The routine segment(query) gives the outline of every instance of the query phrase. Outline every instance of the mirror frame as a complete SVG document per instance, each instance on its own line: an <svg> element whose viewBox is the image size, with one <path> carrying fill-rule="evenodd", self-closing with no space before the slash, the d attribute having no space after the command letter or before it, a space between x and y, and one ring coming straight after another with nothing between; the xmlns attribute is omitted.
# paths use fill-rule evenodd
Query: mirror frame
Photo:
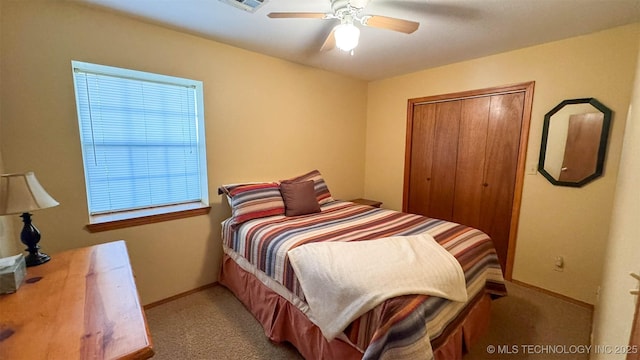
<svg viewBox="0 0 640 360"><path fill-rule="evenodd" d="M543 129L538 166L538 171L550 182L554 185L574 187L581 187L602 175L603 171L612 113L610 109L598 101L594 98L582 98L574 99L564 100L545 115ZM567 105L580 104L586 104L590 104L604 114L602 129L597 157L596 169L594 173L578 182L570 182L557 180L544 169L545 160L551 117Z"/></svg>

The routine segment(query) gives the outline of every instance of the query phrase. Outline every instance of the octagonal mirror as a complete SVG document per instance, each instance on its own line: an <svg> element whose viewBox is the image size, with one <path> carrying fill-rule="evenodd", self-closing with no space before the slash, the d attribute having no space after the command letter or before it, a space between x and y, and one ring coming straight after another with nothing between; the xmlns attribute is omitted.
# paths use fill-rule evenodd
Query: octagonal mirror
<svg viewBox="0 0 640 360"><path fill-rule="evenodd" d="M562 186L581 187L602 175L611 118L611 110L593 98L576 99L564 100L545 115L538 170L551 184Z"/></svg>

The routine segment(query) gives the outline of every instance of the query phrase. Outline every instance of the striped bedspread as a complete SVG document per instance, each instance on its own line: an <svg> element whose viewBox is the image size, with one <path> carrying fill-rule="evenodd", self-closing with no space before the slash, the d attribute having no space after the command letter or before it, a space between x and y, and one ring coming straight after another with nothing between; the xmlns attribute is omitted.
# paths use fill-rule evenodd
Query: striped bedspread
<svg viewBox="0 0 640 360"><path fill-rule="evenodd" d="M307 314L308 310L302 290L286 255L289 250L307 243L326 241L360 241L395 236L401 236L428 233L460 262L464 272L469 299L466 303L454 302L433 296L421 295L408 295L392 298L377 306L350 324L345 331L342 337L362 351L364 359L399 358L414 359L421 349L436 348L447 336L471 304L486 292L497 295L505 295L504 281L493 244L486 234L476 229L446 221L340 201L323 204L321 213L289 218L279 215L247 221L238 227L232 226L229 221L223 222L223 250L247 270L251 271L266 284Z"/></svg>

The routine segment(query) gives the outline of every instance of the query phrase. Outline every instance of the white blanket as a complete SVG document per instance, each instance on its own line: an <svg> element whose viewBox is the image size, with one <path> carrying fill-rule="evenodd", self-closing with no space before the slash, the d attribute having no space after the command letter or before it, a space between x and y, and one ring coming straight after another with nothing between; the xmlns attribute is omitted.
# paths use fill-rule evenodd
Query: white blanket
<svg viewBox="0 0 640 360"><path fill-rule="evenodd" d="M463 302L467 300L465 277L459 262L427 233L418 235L391 237L368 241L311 243L300 246L289 251L288 256L305 295L310 310L308 316L317 325L328 340L335 338L354 320L387 299L397 296L411 294L422 294L442 297L450 300Z"/></svg>

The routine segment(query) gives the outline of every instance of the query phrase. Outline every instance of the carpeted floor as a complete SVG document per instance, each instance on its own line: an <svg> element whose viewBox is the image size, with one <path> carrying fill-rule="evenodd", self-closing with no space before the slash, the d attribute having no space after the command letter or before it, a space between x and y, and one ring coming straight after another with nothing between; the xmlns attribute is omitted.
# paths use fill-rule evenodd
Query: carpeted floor
<svg viewBox="0 0 640 360"><path fill-rule="evenodd" d="M239 359L302 359L298 352L288 344L273 344L266 337L260 325L235 297L224 287L216 286L150 309L146 311L156 354L154 359ZM565 360L588 359L588 354L580 354L581 348L577 345L588 345L592 314L590 310L512 283L508 283L509 296L493 301L490 330L463 360L495 359L560 359Z"/></svg>
<svg viewBox="0 0 640 360"><path fill-rule="evenodd" d="M493 301L490 327L488 332L478 343L474 345L469 354L465 355L464 360L478 360L482 359L495 360L529 359L542 360L587 360L589 356L584 345L589 345L592 319L592 311L585 308L537 291L511 283L507 283L508 296Z"/></svg>
<svg viewBox="0 0 640 360"><path fill-rule="evenodd" d="M238 359L271 359L275 360L286 359L303 359L293 346L272 343L266 336L261 326L239 301L224 286L215 286L204 290L152 308L146 312L155 352L154 360L205 359Z"/></svg>

